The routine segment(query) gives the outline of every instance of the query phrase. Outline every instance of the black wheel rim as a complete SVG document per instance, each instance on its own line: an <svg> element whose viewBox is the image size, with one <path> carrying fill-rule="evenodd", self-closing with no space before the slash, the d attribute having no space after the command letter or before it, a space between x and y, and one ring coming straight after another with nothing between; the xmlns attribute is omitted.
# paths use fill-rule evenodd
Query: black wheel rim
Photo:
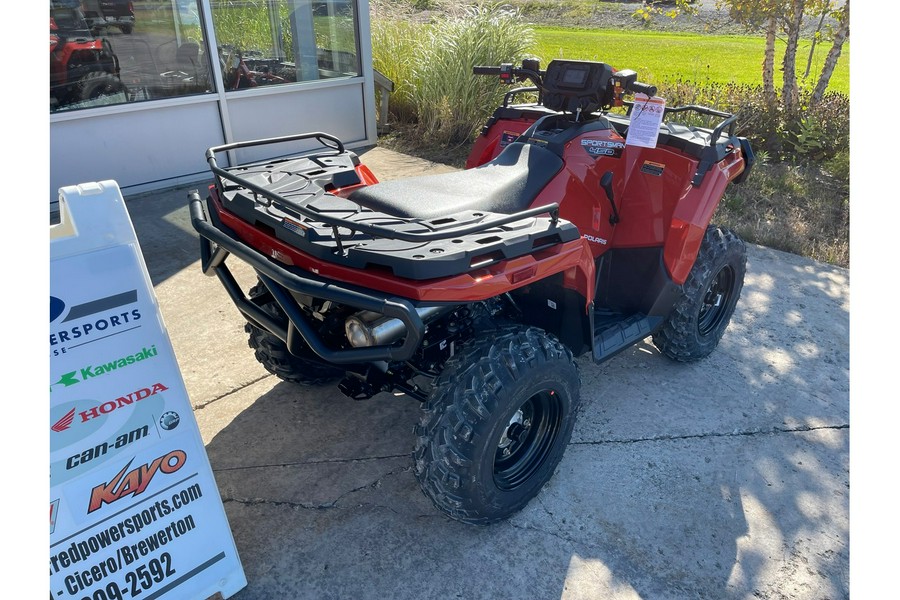
<svg viewBox="0 0 900 600"><path fill-rule="evenodd" d="M731 265L725 265L716 275L710 284L704 296L700 309L698 319L698 328L701 336L705 336L717 330L725 318L734 288L735 280L735 273Z"/></svg>
<svg viewBox="0 0 900 600"><path fill-rule="evenodd" d="M554 390L544 390L533 395L520 406L507 425L500 439L496 450L493 469L494 481L498 488L509 491L519 487L527 482L548 457L560 432L562 420L562 401Z"/></svg>

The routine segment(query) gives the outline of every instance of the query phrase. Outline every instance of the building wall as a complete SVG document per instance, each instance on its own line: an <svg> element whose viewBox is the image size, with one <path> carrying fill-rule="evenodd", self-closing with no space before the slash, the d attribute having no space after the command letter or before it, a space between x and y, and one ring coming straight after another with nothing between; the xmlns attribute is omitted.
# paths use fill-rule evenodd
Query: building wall
<svg viewBox="0 0 900 600"><path fill-rule="evenodd" d="M317 79L231 90L222 65L213 65L205 93L116 103L57 111L50 114L50 202L56 202L59 187L113 178L126 195L210 179L205 153L208 148L226 143L310 132L325 132L336 136L351 148L375 143L375 112L368 0L354 0L358 67L354 76L333 75ZM104 30L98 33L120 48L136 47L142 33L142 10L147 13L150 0L135 0L135 31L129 34ZM197 0L197 27L203 26L206 56L220 55L210 49L219 47L208 0ZM245 151L238 157L241 161L271 158L305 149L301 147L274 146ZM335 10L336 2L327 3L304 0L270 0L294 10ZM139 78L127 64L128 56L122 57L122 80L128 85ZM156 65L143 71L162 70L165 65Z"/></svg>

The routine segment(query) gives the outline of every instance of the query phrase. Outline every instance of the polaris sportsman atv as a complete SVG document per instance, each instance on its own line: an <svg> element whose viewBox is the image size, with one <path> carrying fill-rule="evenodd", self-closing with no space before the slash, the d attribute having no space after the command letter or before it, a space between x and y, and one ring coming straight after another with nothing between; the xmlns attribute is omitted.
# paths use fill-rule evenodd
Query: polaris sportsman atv
<svg viewBox="0 0 900 600"><path fill-rule="evenodd" d="M127 95L127 88L121 80L119 61L108 40L94 37L79 7L60 2L50 2L50 106L51 112L75 103L95 101L104 96L120 94Z"/></svg>
<svg viewBox="0 0 900 600"><path fill-rule="evenodd" d="M590 352L599 363L650 336L661 353L677 361L694 361L710 355L726 329L742 289L746 260L744 243L733 233L709 224L727 183L745 180L754 159L748 140L734 136L735 116L700 106L665 108L667 115L688 111L722 120L712 129L663 122L654 148L628 145L630 114L640 102L623 100L626 93L656 94L655 87L640 83L634 71L617 71L602 62L554 60L543 71L530 59L520 66L476 67L474 73L496 75L505 83L531 81L531 86L512 90L486 125L474 147L467 170L382 183L336 137L318 132L211 147L206 156L215 180L204 203L195 190L189 200L193 225L201 236L202 271L218 277L246 320L249 343L261 365L281 379L301 384L335 382L343 393L358 400L397 390L423 402L423 415L415 429L414 472L426 495L451 518L480 525L503 519L525 506L551 477L570 439L579 405L579 374L573 357ZM219 155L287 142L317 144L317 149L263 162L218 166ZM226 260L233 255L251 265L259 279L246 293L230 272ZM537 95L537 102L512 105L511 100L526 91ZM612 114L616 105L630 108L626 114Z"/></svg>

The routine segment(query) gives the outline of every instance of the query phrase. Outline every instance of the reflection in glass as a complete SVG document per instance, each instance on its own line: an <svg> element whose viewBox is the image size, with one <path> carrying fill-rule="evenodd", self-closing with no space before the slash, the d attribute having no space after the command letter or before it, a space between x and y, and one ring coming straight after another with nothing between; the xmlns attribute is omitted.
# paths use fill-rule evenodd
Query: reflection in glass
<svg viewBox="0 0 900 600"><path fill-rule="evenodd" d="M50 113L215 92L213 65L221 69L226 90L360 75L354 0L211 0L211 12L219 46L213 57L209 55L204 33L203 14L199 0L50 0Z"/></svg>
<svg viewBox="0 0 900 600"><path fill-rule="evenodd" d="M220 53L226 89L231 90L285 83L359 75L359 70L354 4L353 0L250 0L242 2L213 2L212 12Z"/></svg>
<svg viewBox="0 0 900 600"><path fill-rule="evenodd" d="M54 112L212 92L214 88L197 0L50 0L50 112Z"/></svg>

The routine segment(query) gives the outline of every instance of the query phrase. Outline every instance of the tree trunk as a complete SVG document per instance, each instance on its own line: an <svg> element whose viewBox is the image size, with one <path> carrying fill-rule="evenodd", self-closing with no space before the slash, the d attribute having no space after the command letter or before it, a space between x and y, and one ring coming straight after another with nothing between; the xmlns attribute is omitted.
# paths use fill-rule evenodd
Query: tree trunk
<svg viewBox="0 0 900 600"><path fill-rule="evenodd" d="M786 115L792 115L798 108L799 103L796 76L796 58L802 23L805 0L792 0L790 14L786 23L787 41L783 62L783 75L782 100Z"/></svg>
<svg viewBox="0 0 900 600"><path fill-rule="evenodd" d="M825 19L829 12L830 8L830 3L824 5L822 11L818 25L812 37L812 41L810 50L807 61L806 68L803 75L804 80L809 74L814 56L815 50Z"/></svg>
<svg viewBox="0 0 900 600"><path fill-rule="evenodd" d="M811 98L810 104L814 105L822 99L841 53L843 43L849 35L849 6L850 0L846 0L846 4L837 29L834 35L834 39L832 47L827 56L820 76Z"/></svg>
<svg viewBox="0 0 900 600"><path fill-rule="evenodd" d="M775 46L777 22L775 15L771 15L768 19L766 30L766 41L762 75L763 83L764 95L766 102L770 108L774 108L777 102L774 79Z"/></svg>

